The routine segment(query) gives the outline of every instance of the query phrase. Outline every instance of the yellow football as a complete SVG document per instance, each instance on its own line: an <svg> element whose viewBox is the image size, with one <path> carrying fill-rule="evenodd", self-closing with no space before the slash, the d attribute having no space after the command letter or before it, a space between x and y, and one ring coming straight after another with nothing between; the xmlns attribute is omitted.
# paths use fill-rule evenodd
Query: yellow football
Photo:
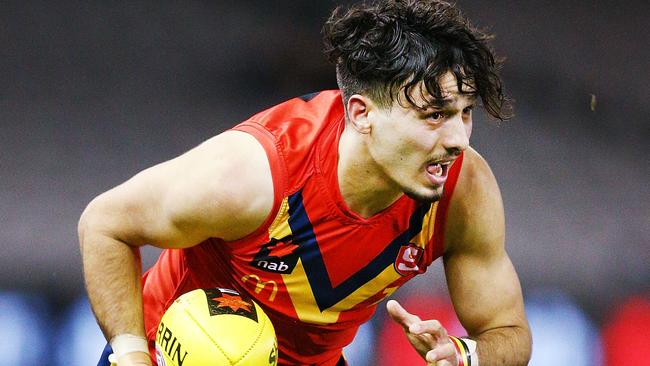
<svg viewBox="0 0 650 366"><path fill-rule="evenodd" d="M197 289L184 294L174 301L162 317L157 332L155 346L158 366L244 366L277 365L277 342L274 329L268 317L258 305L248 297L230 289L214 288L212 289Z"/></svg>

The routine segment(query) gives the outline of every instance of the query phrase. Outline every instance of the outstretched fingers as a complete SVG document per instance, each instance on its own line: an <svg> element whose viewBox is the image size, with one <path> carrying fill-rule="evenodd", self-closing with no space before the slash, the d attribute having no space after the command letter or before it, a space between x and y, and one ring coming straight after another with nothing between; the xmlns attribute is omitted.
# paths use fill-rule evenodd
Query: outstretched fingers
<svg viewBox="0 0 650 366"><path fill-rule="evenodd" d="M435 363L436 361L449 360L455 360L456 352L455 348L451 342L446 342L444 343L439 343L431 350L426 353L425 358L428 363ZM435 365L440 366L439 363ZM449 361L451 366L451 361Z"/></svg>
<svg viewBox="0 0 650 366"><path fill-rule="evenodd" d="M448 335L446 330L439 321L435 320L426 320L422 321L416 322L410 325L409 331L414 334L423 334L425 333L430 334L438 341L442 341L447 339Z"/></svg>
<svg viewBox="0 0 650 366"><path fill-rule="evenodd" d="M410 342L413 346L426 360L428 364L439 366L457 365L456 351L454 346L450 340L446 330L438 320L422 320L416 315L412 314L407 311L395 300L389 300L386 305L388 313L393 320L402 326Z"/></svg>
<svg viewBox="0 0 650 366"><path fill-rule="evenodd" d="M386 305L388 313L392 319L403 327L405 331L410 332L410 327L415 324L421 322L421 319L416 315L410 313L403 308L397 301L393 300L389 300Z"/></svg>

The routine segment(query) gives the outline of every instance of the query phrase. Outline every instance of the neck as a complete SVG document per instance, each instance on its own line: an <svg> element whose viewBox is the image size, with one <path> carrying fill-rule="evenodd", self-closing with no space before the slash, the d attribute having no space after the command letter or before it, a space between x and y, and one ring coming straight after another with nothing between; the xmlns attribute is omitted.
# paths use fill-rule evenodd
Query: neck
<svg viewBox="0 0 650 366"><path fill-rule="evenodd" d="M356 133L351 126L346 126L340 138L338 149L339 158L337 170L339 188L344 201L348 208L361 217L368 218L385 209L400 198L403 193L385 174L372 158L362 140L363 135Z"/></svg>

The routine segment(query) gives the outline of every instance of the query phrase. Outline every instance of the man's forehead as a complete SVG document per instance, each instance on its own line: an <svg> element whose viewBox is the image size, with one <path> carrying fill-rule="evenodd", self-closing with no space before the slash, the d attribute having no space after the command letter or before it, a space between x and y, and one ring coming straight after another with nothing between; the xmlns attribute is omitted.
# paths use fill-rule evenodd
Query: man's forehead
<svg viewBox="0 0 650 366"><path fill-rule="evenodd" d="M441 76L438 81L439 84L442 89L446 89L458 91L458 82L457 78L455 74L451 72L447 72ZM474 82L469 77L463 80L467 86L471 86Z"/></svg>
<svg viewBox="0 0 650 366"><path fill-rule="evenodd" d="M475 90L474 80L468 79L464 79L460 81L461 90L459 90L459 81L454 73L448 72L440 77L438 83L441 93L442 99L455 98L462 95L474 94ZM423 88L424 95L427 99L434 98L427 89L424 82L420 82L420 88Z"/></svg>

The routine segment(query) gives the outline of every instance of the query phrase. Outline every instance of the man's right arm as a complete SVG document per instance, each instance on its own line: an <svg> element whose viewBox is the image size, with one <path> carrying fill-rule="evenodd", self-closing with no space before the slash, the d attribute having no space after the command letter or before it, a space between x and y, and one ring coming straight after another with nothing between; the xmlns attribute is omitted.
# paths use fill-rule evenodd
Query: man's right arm
<svg viewBox="0 0 650 366"><path fill-rule="evenodd" d="M239 132L230 131L217 136L176 158L145 170L124 183L100 195L88 205L79 222L79 234L85 282L90 302L101 329L108 340L120 334L131 334L144 337L144 330L139 247L148 244L163 248L183 248L195 245L210 237L234 240L245 236L261 225L273 207L273 185L268 160L262 147L252 136ZM120 366L139 363L129 363L120 358ZM134 354L129 357L144 358L144 354Z"/></svg>

